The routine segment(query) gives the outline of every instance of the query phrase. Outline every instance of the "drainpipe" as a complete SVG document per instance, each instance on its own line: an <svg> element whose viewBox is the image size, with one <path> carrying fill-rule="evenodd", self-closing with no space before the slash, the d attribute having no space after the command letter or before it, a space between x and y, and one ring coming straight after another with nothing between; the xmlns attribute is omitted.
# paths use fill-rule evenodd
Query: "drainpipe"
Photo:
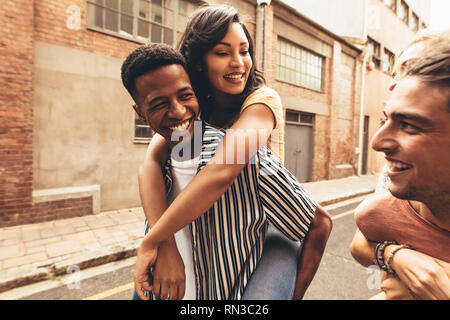
<svg viewBox="0 0 450 320"><path fill-rule="evenodd" d="M259 6L261 6L262 12L262 22L261 27L262 31L261 35L260 52L260 60L261 62L260 67L261 71L264 71L264 57L265 37L265 7L271 3L271 0L257 0L258 7Z"/></svg>
<svg viewBox="0 0 450 320"><path fill-rule="evenodd" d="M365 83L366 65L368 60L370 56L372 55L366 52L363 59L361 79L360 112L359 134L358 157L358 176L361 176L362 172L362 155L364 127L364 111L365 89Z"/></svg>

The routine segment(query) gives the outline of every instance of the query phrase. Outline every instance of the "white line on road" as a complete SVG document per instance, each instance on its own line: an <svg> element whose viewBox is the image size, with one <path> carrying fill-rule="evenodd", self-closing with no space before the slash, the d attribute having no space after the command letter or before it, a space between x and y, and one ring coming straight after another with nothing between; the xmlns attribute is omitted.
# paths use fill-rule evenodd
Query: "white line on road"
<svg viewBox="0 0 450 320"><path fill-rule="evenodd" d="M134 282L130 282L130 283L111 289L83 299L84 300L100 300L111 296L124 291L130 290L134 288Z"/></svg>
<svg viewBox="0 0 450 320"><path fill-rule="evenodd" d="M331 218L333 220L339 219L340 218L354 213L355 209L351 209L353 210L346 211L346 212L335 215L332 215Z"/></svg>

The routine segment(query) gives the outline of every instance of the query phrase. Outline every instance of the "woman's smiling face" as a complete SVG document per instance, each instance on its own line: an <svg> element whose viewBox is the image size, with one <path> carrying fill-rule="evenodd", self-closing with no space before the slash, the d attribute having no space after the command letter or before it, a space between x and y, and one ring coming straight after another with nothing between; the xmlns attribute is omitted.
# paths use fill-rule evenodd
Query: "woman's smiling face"
<svg viewBox="0 0 450 320"><path fill-rule="evenodd" d="M249 50L249 42L241 25L235 22L231 24L225 37L210 50L205 54L204 61L203 71L206 75L209 82L212 94L215 96L226 94L227 95L236 95L241 94L244 90L248 79L249 73L253 65Z"/></svg>

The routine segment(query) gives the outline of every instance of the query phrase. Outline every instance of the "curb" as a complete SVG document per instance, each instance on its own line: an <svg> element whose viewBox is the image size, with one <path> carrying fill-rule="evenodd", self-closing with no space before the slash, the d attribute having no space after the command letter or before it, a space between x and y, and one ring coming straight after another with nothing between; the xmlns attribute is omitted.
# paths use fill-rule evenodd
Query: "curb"
<svg viewBox="0 0 450 320"><path fill-rule="evenodd" d="M364 189L357 193L351 193L343 194L339 196L334 198L324 199L319 201L318 204L321 206L326 206L340 202L354 198L361 196L367 195L375 192L375 188L371 188L367 189Z"/></svg>
<svg viewBox="0 0 450 320"><path fill-rule="evenodd" d="M136 255L140 243L142 238L140 238L119 244L115 244L99 249L62 256L42 262L32 264L3 270L0 270L0 278L3 279L0 285L0 293L19 287L54 278L55 277L70 273L76 270L81 270L128 258Z"/></svg>

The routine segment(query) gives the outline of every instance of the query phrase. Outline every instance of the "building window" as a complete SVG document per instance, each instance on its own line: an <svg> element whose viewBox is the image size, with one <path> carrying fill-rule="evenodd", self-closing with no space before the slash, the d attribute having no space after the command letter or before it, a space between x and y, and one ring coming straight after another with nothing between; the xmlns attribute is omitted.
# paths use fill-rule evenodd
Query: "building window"
<svg viewBox="0 0 450 320"><path fill-rule="evenodd" d="M139 119L139 118L136 114L135 117L135 123L134 142L139 143L148 143L150 139L153 135L153 132L148 124L144 121Z"/></svg>
<svg viewBox="0 0 450 320"><path fill-rule="evenodd" d="M400 4L399 10L398 11L398 15L400 19L404 22L405 22L405 24L409 25L409 7L404 0L402 0Z"/></svg>
<svg viewBox="0 0 450 320"><path fill-rule="evenodd" d="M388 7L395 13L397 12L397 0L384 0L385 5Z"/></svg>
<svg viewBox="0 0 450 320"><path fill-rule="evenodd" d="M144 43L151 41L151 42L164 43L175 46L180 32L183 31L187 23L187 16L197 7L188 0L87 0L87 26L92 29L110 34L116 35Z"/></svg>
<svg viewBox="0 0 450 320"><path fill-rule="evenodd" d="M412 31L417 32L419 29L420 24L419 23L419 17L413 12L411 16L410 25L410 27Z"/></svg>
<svg viewBox="0 0 450 320"><path fill-rule="evenodd" d="M384 47L383 58L382 71L383 71L391 75L393 71L393 69L395 62L395 56L392 52L385 48Z"/></svg>
<svg viewBox="0 0 450 320"><path fill-rule="evenodd" d="M314 115L312 114L301 112L296 111L286 110L285 121L288 123L300 123L306 125L313 125L313 123Z"/></svg>
<svg viewBox="0 0 450 320"><path fill-rule="evenodd" d="M188 22L190 16L197 7L198 6L189 1L185 0L180 0L178 8L179 8L178 12L177 29L176 27L177 35L177 44L179 40L180 40Z"/></svg>
<svg viewBox="0 0 450 320"><path fill-rule="evenodd" d="M323 76L324 58L286 40L278 38L277 45L277 58L276 79L311 89L315 90L322 91L323 87Z"/></svg>
<svg viewBox="0 0 450 320"><path fill-rule="evenodd" d="M368 38L367 43L367 47L368 53L372 55L372 60L374 64L377 68L380 68L381 62L381 55L380 44L374 40L369 37Z"/></svg>

